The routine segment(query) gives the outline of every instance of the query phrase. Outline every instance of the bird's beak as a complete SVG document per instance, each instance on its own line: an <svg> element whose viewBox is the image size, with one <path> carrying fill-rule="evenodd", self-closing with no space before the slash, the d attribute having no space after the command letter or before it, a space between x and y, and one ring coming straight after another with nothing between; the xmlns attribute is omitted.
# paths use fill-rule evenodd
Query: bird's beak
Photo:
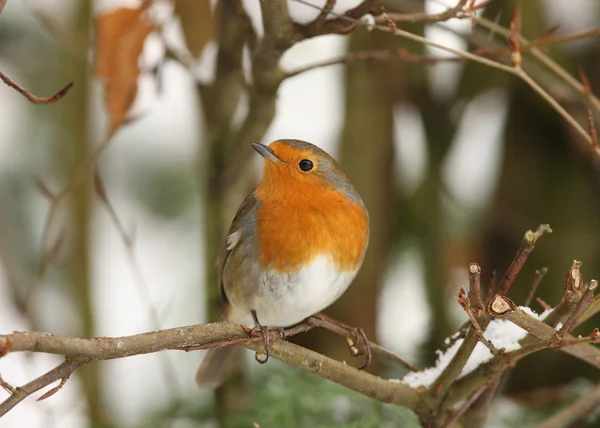
<svg viewBox="0 0 600 428"><path fill-rule="evenodd" d="M250 143L253 148L265 159L275 163L279 164L283 162L276 156L271 148L267 146L257 143Z"/></svg>

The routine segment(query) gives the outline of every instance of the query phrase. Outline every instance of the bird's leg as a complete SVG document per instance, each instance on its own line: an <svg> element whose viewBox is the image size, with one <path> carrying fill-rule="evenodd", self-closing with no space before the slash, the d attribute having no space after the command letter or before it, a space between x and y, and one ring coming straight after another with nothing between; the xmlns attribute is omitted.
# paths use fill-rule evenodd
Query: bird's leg
<svg viewBox="0 0 600 428"><path fill-rule="evenodd" d="M265 347L265 354L257 352L255 354L255 360L261 364L265 364L269 358L270 339L269 330L267 327L261 325L259 321L255 310L251 310L251 314L254 322L254 325L252 329L242 326L247 333L251 336L257 336L262 335L264 341Z"/></svg>
<svg viewBox="0 0 600 428"><path fill-rule="evenodd" d="M269 332L273 330L279 330L281 339L286 340L286 333L284 328L279 328L269 329L268 327L261 325L259 321L255 310L251 310L251 314L255 325L251 329L243 325L240 325L249 336L258 336L262 335L265 345L266 353L264 354L258 352L255 354L255 358L261 365L267 362L269 358L270 342L270 336Z"/></svg>
<svg viewBox="0 0 600 428"><path fill-rule="evenodd" d="M368 367L372 360L372 353L369 341L363 329L350 326L334 319L322 313L317 313L313 317L320 321L320 325L323 327L339 333L339 330L343 330L349 334L346 338L351 355L355 357L361 355L366 354L364 363L359 369L364 369ZM363 346L359 348L360 341Z"/></svg>

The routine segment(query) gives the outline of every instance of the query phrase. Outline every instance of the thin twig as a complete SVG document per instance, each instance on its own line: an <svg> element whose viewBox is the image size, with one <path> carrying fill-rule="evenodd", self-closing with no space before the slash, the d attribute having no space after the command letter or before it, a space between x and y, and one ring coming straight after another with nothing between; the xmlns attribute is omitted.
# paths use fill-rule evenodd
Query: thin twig
<svg viewBox="0 0 600 428"><path fill-rule="evenodd" d="M372 351L388 359L401 365L411 371L422 371L423 369L416 366L411 363L406 361L397 355L381 346L369 340L369 345ZM328 323L317 317L312 317L307 320L309 324L323 328L342 336L347 336L348 332L347 330L332 323Z"/></svg>
<svg viewBox="0 0 600 428"><path fill-rule="evenodd" d="M515 73L527 84L554 108L584 139L588 144L592 145L592 140L590 136L580 124L576 121L572 115L567 112L565 108L560 105L557 101L521 68L517 68Z"/></svg>
<svg viewBox="0 0 600 428"><path fill-rule="evenodd" d="M449 417L447 421L443 426L443 428L450 428L473 404L483 393L490 386L484 385L473 393L469 398L469 399L465 401L458 411L454 413Z"/></svg>
<svg viewBox="0 0 600 428"><path fill-rule="evenodd" d="M570 332L575 322L593 302L594 292L598 285L597 281L594 280L593 279L583 293L577 305L573 311L569 315L569 316L561 328L555 334L553 338L557 343L561 342L566 334Z"/></svg>
<svg viewBox="0 0 600 428"><path fill-rule="evenodd" d="M530 50L531 54L573 88L577 92L583 95L585 90L582 84L540 49L534 46L531 46ZM498 33L508 37L511 31L498 24L483 17L475 16L473 18L476 23L487 29ZM600 111L600 100L596 97L592 95L590 101L595 107L597 111ZM518 39L522 45L532 45L530 41L521 35L518 35ZM593 35L598 35L596 31Z"/></svg>
<svg viewBox="0 0 600 428"><path fill-rule="evenodd" d="M145 301L145 305L149 313L153 329L158 330L162 328L162 321L142 272L142 270L135 255L133 238L129 236L118 215L114 206L109 198L105 187L98 170L96 169L94 175L94 187L96 194L102 203L106 208L113 223L124 245L128 260L134 275L134 281L140 294ZM178 394L178 378L172 362L165 354L162 359L161 371L166 384L170 390L170 396L174 399Z"/></svg>
<svg viewBox="0 0 600 428"><path fill-rule="evenodd" d="M535 233L530 230L526 232L520 247L511 264L504 275L497 288L497 292L502 295L506 295L510 289L516 277L521 270L524 264L539 238L545 233L551 233L552 231L549 225L545 224L539 226Z"/></svg>
<svg viewBox="0 0 600 428"><path fill-rule="evenodd" d="M0 71L0 79L6 84L14 89L22 95L31 102L35 104L46 104L53 103L59 100L65 96L71 88L73 86L74 82L69 83L53 95L49 97L39 97L33 94L27 89L21 86L15 82L9 77L7 75Z"/></svg>
<svg viewBox="0 0 600 428"><path fill-rule="evenodd" d="M565 346L555 340L556 329L542 321L527 314L520 309L508 298L504 296L496 295L491 301L487 309L492 316L507 319L527 331L530 335L522 340L521 345L525 343L531 343L532 348L528 346L523 346L517 350L507 354L521 356L531 353L531 349L537 349L555 348L574 356L592 365L593 367L600 368L600 349L589 344L600 339L600 336L595 329L588 338L577 339L571 334L565 333L563 341L567 340L570 346ZM540 340L531 340L533 337Z"/></svg>
<svg viewBox="0 0 600 428"><path fill-rule="evenodd" d="M421 12L411 13L390 13L386 15L396 23L437 23L447 21L454 18L464 18L469 16L464 13L465 6L468 0L461 0L453 7L447 8L444 12L433 14L429 14ZM376 21L381 23L385 22L385 17L379 17Z"/></svg>
<svg viewBox="0 0 600 428"><path fill-rule="evenodd" d="M525 72L521 67L509 66L469 52L456 49L450 47L433 41L426 38L398 28L391 28L388 26L376 25L371 28L386 32L432 47L440 49L453 54L508 73L516 76L520 78L547 102L589 143L591 143L591 138L581 126L563 107ZM338 17L362 26L366 26L366 24L358 19L351 18L347 16L331 13ZM320 10L321 8L310 3L304 0L295 0L295 1ZM522 40L518 37L516 40Z"/></svg>
<svg viewBox="0 0 600 428"><path fill-rule="evenodd" d="M578 426L577 422L588 422L588 418L592 415L596 414L600 405L600 385L597 385L593 390L585 393L575 401L562 409L552 416L539 424L537 428L558 428Z"/></svg>
<svg viewBox="0 0 600 428"><path fill-rule="evenodd" d="M60 191L55 193L50 205L48 213L44 221L42 236L41 251L42 256L40 260L39 275L38 281L27 290L27 295L24 301L27 309L31 306L32 297L43 282L49 262L53 259L49 257L57 251L48 250L52 248L58 250L60 242L57 241L54 245L50 245L51 230L60 205L64 202L74 189L85 183L91 172L93 172L95 164L110 144L114 135L117 133L118 129L109 133L106 137L91 154L89 158L78 166L68 184Z"/></svg>
<svg viewBox="0 0 600 428"><path fill-rule="evenodd" d="M476 263L471 263L469 267L469 290L468 295L469 301L471 308L478 312L474 315L477 318L481 317L484 313L485 309L482 298L481 293L481 288L480 284L481 278L481 267Z"/></svg>
<svg viewBox="0 0 600 428"><path fill-rule="evenodd" d="M496 279L497 273L495 269L492 272L492 273L488 282L488 288L486 298L486 306L488 302L489 303L490 299L494 296L496 288Z"/></svg>
<svg viewBox="0 0 600 428"><path fill-rule="evenodd" d="M63 379L68 379L73 372L88 362L84 359L73 360L71 359L66 359L66 361L41 376L22 386L14 389L14 393L0 404L0 417L5 414L30 395L51 384L61 379L61 385L64 385ZM43 395L40 399L44 399Z"/></svg>
<svg viewBox="0 0 600 428"><path fill-rule="evenodd" d="M462 286L456 299L463 309L467 314L480 342L482 342L491 352L494 356L501 357L502 355L501 351L498 350L493 343L492 343L484 337L484 332L479 323L467 296L465 289Z"/></svg>
<svg viewBox="0 0 600 428"><path fill-rule="evenodd" d="M546 274L548 270L547 267L544 267L540 269L535 271L535 275L531 288L527 297L524 302L524 306L528 307L531 303L539 285Z"/></svg>
<svg viewBox="0 0 600 428"><path fill-rule="evenodd" d="M287 79L312 70L333 65L342 64L360 61L378 61L397 60L410 63L430 65L445 62L462 62L466 59L458 57L440 57L411 54L403 47L398 49L389 49L374 51L367 51L353 52L326 60L303 66L293 70L286 72L285 78Z"/></svg>

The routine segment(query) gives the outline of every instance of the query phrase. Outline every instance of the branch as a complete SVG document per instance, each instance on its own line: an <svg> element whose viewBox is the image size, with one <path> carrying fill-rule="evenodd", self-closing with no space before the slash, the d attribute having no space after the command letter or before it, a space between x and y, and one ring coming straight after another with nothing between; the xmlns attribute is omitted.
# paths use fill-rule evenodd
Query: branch
<svg viewBox="0 0 600 428"><path fill-rule="evenodd" d="M600 335L596 328L589 337L576 338L569 334L564 334L563 338L555 338L558 333L555 328L527 314L517 307L511 300L504 296L495 295L488 306L488 310L491 315L495 317L506 319L527 331L532 336L540 340L531 346L540 347L539 341L543 348L557 348L586 362L597 368L600 368L600 350L589 343L600 343ZM522 351L526 347L516 351Z"/></svg>
<svg viewBox="0 0 600 428"><path fill-rule="evenodd" d="M110 199L98 170L96 169L94 176L94 190L100 201L106 208L119 236L122 240L128 261L131 267L135 283L147 309L148 313L153 329L158 330L162 327L161 317L154 301L149 287L144 278L141 266L139 264L134 249L134 237L127 232L118 214L114 205ZM177 396L178 381L174 366L171 360L164 354L161 360L161 371L168 389L169 395L173 397Z"/></svg>
<svg viewBox="0 0 600 428"><path fill-rule="evenodd" d="M472 326L467 333L463 342L449 364L446 367L431 386L429 390L430 395L437 398L448 393L451 386L459 376L478 342L483 336L483 332L491 320L491 316L483 316L479 322L472 323ZM551 231L549 225L540 225L535 233L531 231L526 232L525 236L522 243L498 288L501 288L503 284L507 291L533 249L536 241L543 233ZM473 299L476 306L479 312L483 313L483 307L479 308L481 300L480 287L480 267L476 264L471 264L469 268L470 288L469 294ZM498 351L492 353L498 356ZM471 322L475 319L471 315ZM485 341L483 343L489 346Z"/></svg>
<svg viewBox="0 0 600 428"><path fill-rule="evenodd" d="M600 385L597 386L591 391L587 393L568 406L562 409L558 412L538 425L538 428L557 428L577 426L577 422L585 421L592 422L587 420L587 418L596 413L600 405Z"/></svg>
<svg viewBox="0 0 600 428"><path fill-rule="evenodd" d="M30 395L47 386L61 379L61 383L56 387L50 390L37 400L38 401L48 398L59 390L74 371L87 363L87 360L75 360L68 358L63 363L43 375L20 387L8 389L3 381L3 386L11 393L10 397L0 404L0 417L5 414Z"/></svg>
<svg viewBox="0 0 600 428"><path fill-rule="evenodd" d="M388 24L387 26L367 24L357 19L331 12L331 14L337 17L362 26L369 26L369 28L390 33L397 36L451 53L458 56L508 73L517 76L546 101L559 115L565 119L590 146L593 146L592 138L576 120L562 107L558 101L554 98L524 71L519 64L513 62L512 66L507 65L467 51L458 50L404 30L397 28L388 15L384 15ZM513 32L513 41L520 43L521 39L515 25L514 29L509 31L509 35ZM323 9L318 6L312 5L302 0L295 0L299 2L320 10ZM520 52L513 52L513 59L520 58ZM600 149L593 151L600 157ZM565 78L563 74L569 74L563 71L561 77Z"/></svg>
<svg viewBox="0 0 600 428"><path fill-rule="evenodd" d="M53 95L49 97L39 97L33 94L27 89L21 86L15 82L9 77L7 75L0 71L0 79L6 84L14 89L26 98L31 102L35 104L46 104L53 103L59 100L65 96L74 84L72 81ZM0 1L0 14L4 6L4 2Z"/></svg>
<svg viewBox="0 0 600 428"><path fill-rule="evenodd" d="M386 15L396 23L408 23L412 24L419 23L435 23L444 22L454 18L463 18L468 17L464 10L468 0L461 0L453 7L449 7L443 12L435 14L429 14L421 12L409 13L390 13ZM381 17L376 20L376 22L385 23L385 17Z"/></svg>
<svg viewBox="0 0 600 428"><path fill-rule="evenodd" d="M530 230L526 232L521 245L511 264L504 275L497 288L498 292L502 295L506 295L510 289L516 277L522 268L540 236L546 233L551 233L552 231L549 225L545 224L539 226L535 233Z"/></svg>
<svg viewBox="0 0 600 428"><path fill-rule="evenodd" d="M37 332L17 332L0 336L0 355L17 352L39 352L68 356L67 361L34 381L20 388L14 388L17 393L12 395L0 405L0 417L26 397L46 386L60 379L64 379L80 366L95 361L115 359L169 350L191 350L240 345L257 352L264 352L264 337L249 337L239 325L226 322L216 323L188 326L122 337L83 339ZM294 344L281 340L279 331L271 331L269 355L272 357L383 402L406 406L420 413L423 406L418 392L405 384L388 381ZM312 326L307 323L285 330L288 336L309 330Z"/></svg>
<svg viewBox="0 0 600 428"><path fill-rule="evenodd" d="M539 285L546 274L548 270L547 267L544 267L539 270L536 270L534 280L531 287L530 291L524 302L524 306L528 307L531 303Z"/></svg>
<svg viewBox="0 0 600 428"><path fill-rule="evenodd" d="M561 78L576 91L582 95L585 95L585 86L572 76L540 49L534 45L537 44L528 40L520 34L516 36L523 46L522 51L530 51L532 55ZM509 37L510 30L483 17L475 16L472 19L478 24L487 29L494 32ZM554 38L549 38L545 43L539 43L539 45L553 44L553 41L560 43L588 36L589 35L584 33L567 36L558 36ZM596 110L600 112L600 100L592 94L590 98L590 103L595 106ZM595 29L590 32L589 36L594 36L600 34L600 29ZM562 37L567 40L561 40Z"/></svg>
<svg viewBox="0 0 600 428"><path fill-rule="evenodd" d="M333 65L349 63L359 61L376 61L399 60L409 63L430 65L442 62L463 62L464 58L454 57L439 57L410 54L407 50L403 48L397 49L390 49L374 51L369 51L351 52L347 54L311 64L287 72L285 78L294 77L305 72L316 69Z"/></svg>

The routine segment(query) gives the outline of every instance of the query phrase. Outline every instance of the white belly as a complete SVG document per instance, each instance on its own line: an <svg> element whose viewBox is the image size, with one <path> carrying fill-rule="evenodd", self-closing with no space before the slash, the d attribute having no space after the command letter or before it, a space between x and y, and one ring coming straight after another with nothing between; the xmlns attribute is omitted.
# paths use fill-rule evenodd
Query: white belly
<svg viewBox="0 0 600 428"><path fill-rule="evenodd" d="M259 291L253 302L248 302L248 306L243 308L238 306L234 307L229 319L234 322L250 325L254 324L249 312L253 309L256 311L260 324L269 327L286 327L300 322L310 316L323 310L337 300L347 288L356 275L358 269L351 271L338 271L330 255L320 255L308 266L297 273L289 274L283 274L276 271L269 271L261 273Z"/></svg>

